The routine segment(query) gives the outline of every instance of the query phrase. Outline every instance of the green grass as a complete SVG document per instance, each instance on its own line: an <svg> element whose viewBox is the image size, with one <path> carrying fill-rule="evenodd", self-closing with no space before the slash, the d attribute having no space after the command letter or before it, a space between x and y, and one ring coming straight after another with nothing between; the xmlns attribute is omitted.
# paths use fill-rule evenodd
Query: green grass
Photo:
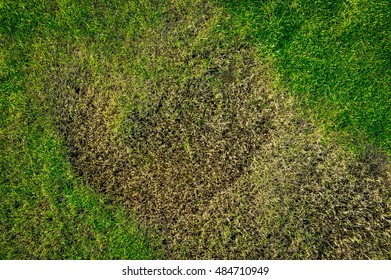
<svg viewBox="0 0 391 280"><path fill-rule="evenodd" d="M33 46L43 39L43 32L49 32L50 27L56 25L55 16L50 9L49 2L37 1L30 1L25 4L14 1L0 2L1 14L1 40L0 57L1 61L0 84L0 230L0 259L144 259L157 258L159 254L150 247L155 242L149 242L143 229L134 221L126 210L119 206L113 206L108 197L98 194L75 175L61 138L58 134L50 113L38 93L41 87L37 79L33 59L35 50Z"/></svg>
<svg viewBox="0 0 391 280"><path fill-rule="evenodd" d="M137 0L51 1L35 0L25 4L19 1L0 2L1 120L1 231L10 233L1 237L0 258L141 259L150 258L195 259L390 259L390 162L384 151L389 151L388 54L388 11L384 0L371 3L288 1L197 1L183 0L157 1Z"/></svg>
<svg viewBox="0 0 391 280"><path fill-rule="evenodd" d="M1 112L1 181L0 185L1 219L0 228L2 232L0 246L0 259L147 259L156 257L147 240L145 234L121 207L113 207L106 198L96 193L74 176L64 151L62 142L54 131L46 113L42 111L25 88L16 86L18 82L10 78L3 85L8 83L6 95L2 89L1 101L10 105L3 105Z"/></svg>
<svg viewBox="0 0 391 280"><path fill-rule="evenodd" d="M311 111L318 120L318 124L325 125L329 130L342 132L344 145L351 146L358 154L369 143L381 147L390 153L391 149L391 93L390 89L391 69L391 34L390 30L391 16L391 8L387 0L368 1L309 1L303 0L281 1L223 1L218 1L228 8L246 31L249 39L256 43L261 49L276 58L276 65L284 83L300 101L307 114Z"/></svg>

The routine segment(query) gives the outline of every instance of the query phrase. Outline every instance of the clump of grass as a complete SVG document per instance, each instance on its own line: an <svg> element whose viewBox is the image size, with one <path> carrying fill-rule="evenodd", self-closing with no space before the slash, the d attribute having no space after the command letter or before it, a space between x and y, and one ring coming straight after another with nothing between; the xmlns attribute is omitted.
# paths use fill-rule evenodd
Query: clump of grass
<svg viewBox="0 0 391 280"><path fill-rule="evenodd" d="M75 42L66 41L43 49L45 53L35 57L36 65L41 65L40 80L44 87L39 95L51 109L54 120L69 150L73 166L89 183L139 214L139 221L150 227L152 234L162 241L166 258L230 258L235 259L284 258L389 258L390 236L390 186L388 158L374 148L361 158L343 150L331 140L323 143L325 132L294 110L295 102L275 86L275 71L270 60L256 52L250 44L243 43L247 36L246 30L235 32L238 23L217 6L201 1L170 1L155 8L147 5L144 9L128 8L133 14L133 21L129 23L119 16L115 40L101 41L97 33L91 34L88 26L83 29L90 37L78 37ZM102 34L109 34L113 27L109 25ZM98 6L91 13L102 10ZM126 9L117 11L121 16Z"/></svg>

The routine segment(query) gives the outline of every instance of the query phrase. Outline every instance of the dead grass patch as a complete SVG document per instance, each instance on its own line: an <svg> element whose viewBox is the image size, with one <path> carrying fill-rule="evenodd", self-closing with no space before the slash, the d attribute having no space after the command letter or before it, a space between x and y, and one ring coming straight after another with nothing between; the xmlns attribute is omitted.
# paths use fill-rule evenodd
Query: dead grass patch
<svg viewBox="0 0 391 280"><path fill-rule="evenodd" d="M229 18L219 9L199 1L179 4L174 1L167 8L167 14L160 25L123 40L124 53L119 53L115 64L102 58L99 67L90 58L98 55L89 47L67 47L68 61L59 59L46 83L45 93L51 102L57 125L68 146L70 157L75 167L89 183L126 205L163 240L165 256L169 258L214 259L247 259L390 258L390 184L387 158L372 149L362 161L331 142L322 143L323 132L295 113L294 103L286 94L273 87L273 69L236 35L232 36L217 32L218 26L229 22Z"/></svg>

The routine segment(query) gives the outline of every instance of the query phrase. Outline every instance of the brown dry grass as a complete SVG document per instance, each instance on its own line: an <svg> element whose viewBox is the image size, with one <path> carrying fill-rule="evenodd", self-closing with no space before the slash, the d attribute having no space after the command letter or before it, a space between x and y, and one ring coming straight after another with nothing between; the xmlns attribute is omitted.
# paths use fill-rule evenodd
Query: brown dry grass
<svg viewBox="0 0 391 280"><path fill-rule="evenodd" d="M168 6L173 9L155 29L148 29L130 40L124 38L123 47L128 51L106 59L99 57L99 52L82 44L64 47L69 60L57 58L43 90L49 99L60 133L66 141L73 164L80 174L93 186L124 204L151 228L151 233L162 239L166 258L216 259L249 259L390 258L390 173L387 158L374 150L367 153L361 159L343 150L331 140L324 141L324 131L312 125L310 120L298 114L290 97L273 86L275 81L272 67L237 35L230 36L215 32L219 25L229 22L229 18L218 9L200 2ZM94 63L97 59L100 64L98 68Z"/></svg>

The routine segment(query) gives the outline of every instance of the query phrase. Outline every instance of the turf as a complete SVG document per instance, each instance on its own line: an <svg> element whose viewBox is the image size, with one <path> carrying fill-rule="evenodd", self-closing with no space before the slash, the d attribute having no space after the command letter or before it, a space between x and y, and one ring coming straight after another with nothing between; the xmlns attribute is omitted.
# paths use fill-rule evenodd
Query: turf
<svg viewBox="0 0 391 280"><path fill-rule="evenodd" d="M317 124L340 133L343 145L348 146L357 153L363 150L368 143L381 147L390 153L391 149L391 94L389 81L391 77L390 31L391 9L388 1L308 1L304 0L280 1L230 1L223 0L218 2L223 4L241 24L250 39L264 51L276 58L276 64L282 77L283 83L297 98L306 113L313 112L313 117L319 120Z"/></svg>
<svg viewBox="0 0 391 280"><path fill-rule="evenodd" d="M388 72L386 56L387 12L380 11L378 17L371 9L354 16L344 4L326 6L320 3L265 1L259 4L231 1L98 1L36 1L26 6L14 1L4 3L2 63L7 66L2 73L3 91L2 156L3 201L2 216L5 231L15 232L2 241L4 258L32 258L37 251L37 258L153 258L152 250L160 249L162 259L390 259L390 184L387 87ZM327 49L318 36L326 26L331 34L343 18L348 22L361 19L364 14L371 25L379 17L379 43L356 59L347 60L356 49L327 34L322 38L331 44ZM366 61L374 62L373 67L353 81L341 72L363 70ZM359 27L349 41L369 40ZM376 77L373 71L383 71L384 75L374 86L364 87ZM363 92L354 103L350 98L358 87ZM377 11L383 2L366 5ZM28 199L20 212L20 196ZM341 122L341 114L345 114L350 121ZM378 126L373 126L370 117L376 119ZM12 251L22 245L25 251ZM26 195L32 188L38 189Z"/></svg>
<svg viewBox="0 0 391 280"><path fill-rule="evenodd" d="M41 21L52 15L47 11L40 9L39 2L27 3L28 7L23 7L22 3L2 2L2 35L1 39L0 134L0 259L145 259L158 258L158 253L149 245L157 243L148 241L144 230L135 222L124 208L111 205L107 197L97 193L76 176L69 162L69 157L64 148L63 140L57 132L48 110L37 96L40 86L34 78L32 56L35 52L29 52L39 35L30 33ZM52 22L44 22L48 25Z"/></svg>

